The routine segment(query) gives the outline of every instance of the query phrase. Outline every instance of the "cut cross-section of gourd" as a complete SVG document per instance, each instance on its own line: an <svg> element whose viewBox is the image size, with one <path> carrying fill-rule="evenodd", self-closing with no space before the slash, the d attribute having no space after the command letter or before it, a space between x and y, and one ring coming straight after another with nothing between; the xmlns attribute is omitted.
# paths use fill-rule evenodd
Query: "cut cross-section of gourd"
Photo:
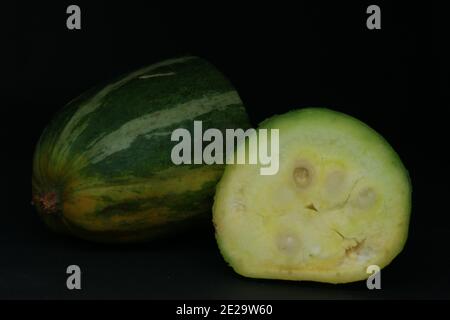
<svg viewBox="0 0 450 320"><path fill-rule="evenodd" d="M326 109L309 108L291 112L271 118L261 124L260 129L279 129L279 171L273 175L260 175L261 165L247 164L227 165L225 172L217 188L213 210L213 220L216 231L216 238L223 257L237 273L248 277L295 280L306 280L335 283L342 283L365 279L370 275L366 272L369 265L387 266L402 249L407 238L411 203L411 186L408 174L399 157L389 144L375 131L360 121L344 114Z"/></svg>

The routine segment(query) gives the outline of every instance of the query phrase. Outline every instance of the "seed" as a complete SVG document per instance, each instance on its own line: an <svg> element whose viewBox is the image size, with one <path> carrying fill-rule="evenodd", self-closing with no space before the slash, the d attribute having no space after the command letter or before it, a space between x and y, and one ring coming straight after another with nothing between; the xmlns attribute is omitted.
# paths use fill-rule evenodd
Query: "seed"
<svg viewBox="0 0 450 320"><path fill-rule="evenodd" d="M298 187L303 188L307 187L311 182L311 174L309 170L307 168L303 167L298 167L294 169L293 173L293 177L295 182Z"/></svg>

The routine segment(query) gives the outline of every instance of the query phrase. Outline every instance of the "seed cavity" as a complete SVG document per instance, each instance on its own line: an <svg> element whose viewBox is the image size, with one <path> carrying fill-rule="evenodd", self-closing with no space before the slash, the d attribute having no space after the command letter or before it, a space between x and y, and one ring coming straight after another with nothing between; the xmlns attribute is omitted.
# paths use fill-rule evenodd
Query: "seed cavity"
<svg viewBox="0 0 450 320"><path fill-rule="evenodd" d="M368 187L363 189L358 193L356 200L356 206L362 209L366 209L369 208L373 206L376 200L377 196L375 192L372 188Z"/></svg>
<svg viewBox="0 0 450 320"><path fill-rule="evenodd" d="M293 172L293 178L297 187L301 188L305 188L309 186L311 184L313 176L313 172L310 166L306 165L307 164L303 164L296 167Z"/></svg>

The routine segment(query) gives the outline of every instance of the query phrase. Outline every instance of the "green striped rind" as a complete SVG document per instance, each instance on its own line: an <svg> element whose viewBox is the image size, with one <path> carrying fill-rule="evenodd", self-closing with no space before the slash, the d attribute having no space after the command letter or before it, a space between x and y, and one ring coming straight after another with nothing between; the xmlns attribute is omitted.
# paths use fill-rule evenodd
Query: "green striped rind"
<svg viewBox="0 0 450 320"><path fill-rule="evenodd" d="M154 232L144 232L136 239L139 230L148 230L192 218L209 211L215 184L222 174L223 166L180 165L176 167L170 159L171 150L176 143L170 140L171 132L177 128L185 128L193 134L193 120L203 120L203 129L217 128L223 131L227 128L249 128L249 122L240 98L229 82L209 63L196 57L183 57L158 63L129 74L99 89L89 91L71 102L59 113L45 130L36 147L33 164L33 196L43 219L54 229L105 241L127 241L144 239L152 236ZM39 202L43 196L53 192L57 194L57 214L46 214ZM100 232L106 236L97 239Z"/></svg>

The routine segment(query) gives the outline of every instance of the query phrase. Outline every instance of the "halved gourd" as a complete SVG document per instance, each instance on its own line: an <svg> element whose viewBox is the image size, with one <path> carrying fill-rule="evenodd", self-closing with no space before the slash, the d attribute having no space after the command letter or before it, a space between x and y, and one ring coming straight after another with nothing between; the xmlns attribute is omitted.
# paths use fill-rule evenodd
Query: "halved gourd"
<svg viewBox="0 0 450 320"><path fill-rule="evenodd" d="M387 266L402 249L407 238L411 203L411 186L408 174L399 157L389 144L375 131L360 121L347 115L326 109L311 108L294 111L268 119L260 125L260 129L279 129L279 171L274 175L260 175L261 165L242 164L228 165L217 188L213 210L213 220L216 230L216 238L223 256L238 274L249 277L342 283L365 279L370 275L366 272L369 265Z"/></svg>

